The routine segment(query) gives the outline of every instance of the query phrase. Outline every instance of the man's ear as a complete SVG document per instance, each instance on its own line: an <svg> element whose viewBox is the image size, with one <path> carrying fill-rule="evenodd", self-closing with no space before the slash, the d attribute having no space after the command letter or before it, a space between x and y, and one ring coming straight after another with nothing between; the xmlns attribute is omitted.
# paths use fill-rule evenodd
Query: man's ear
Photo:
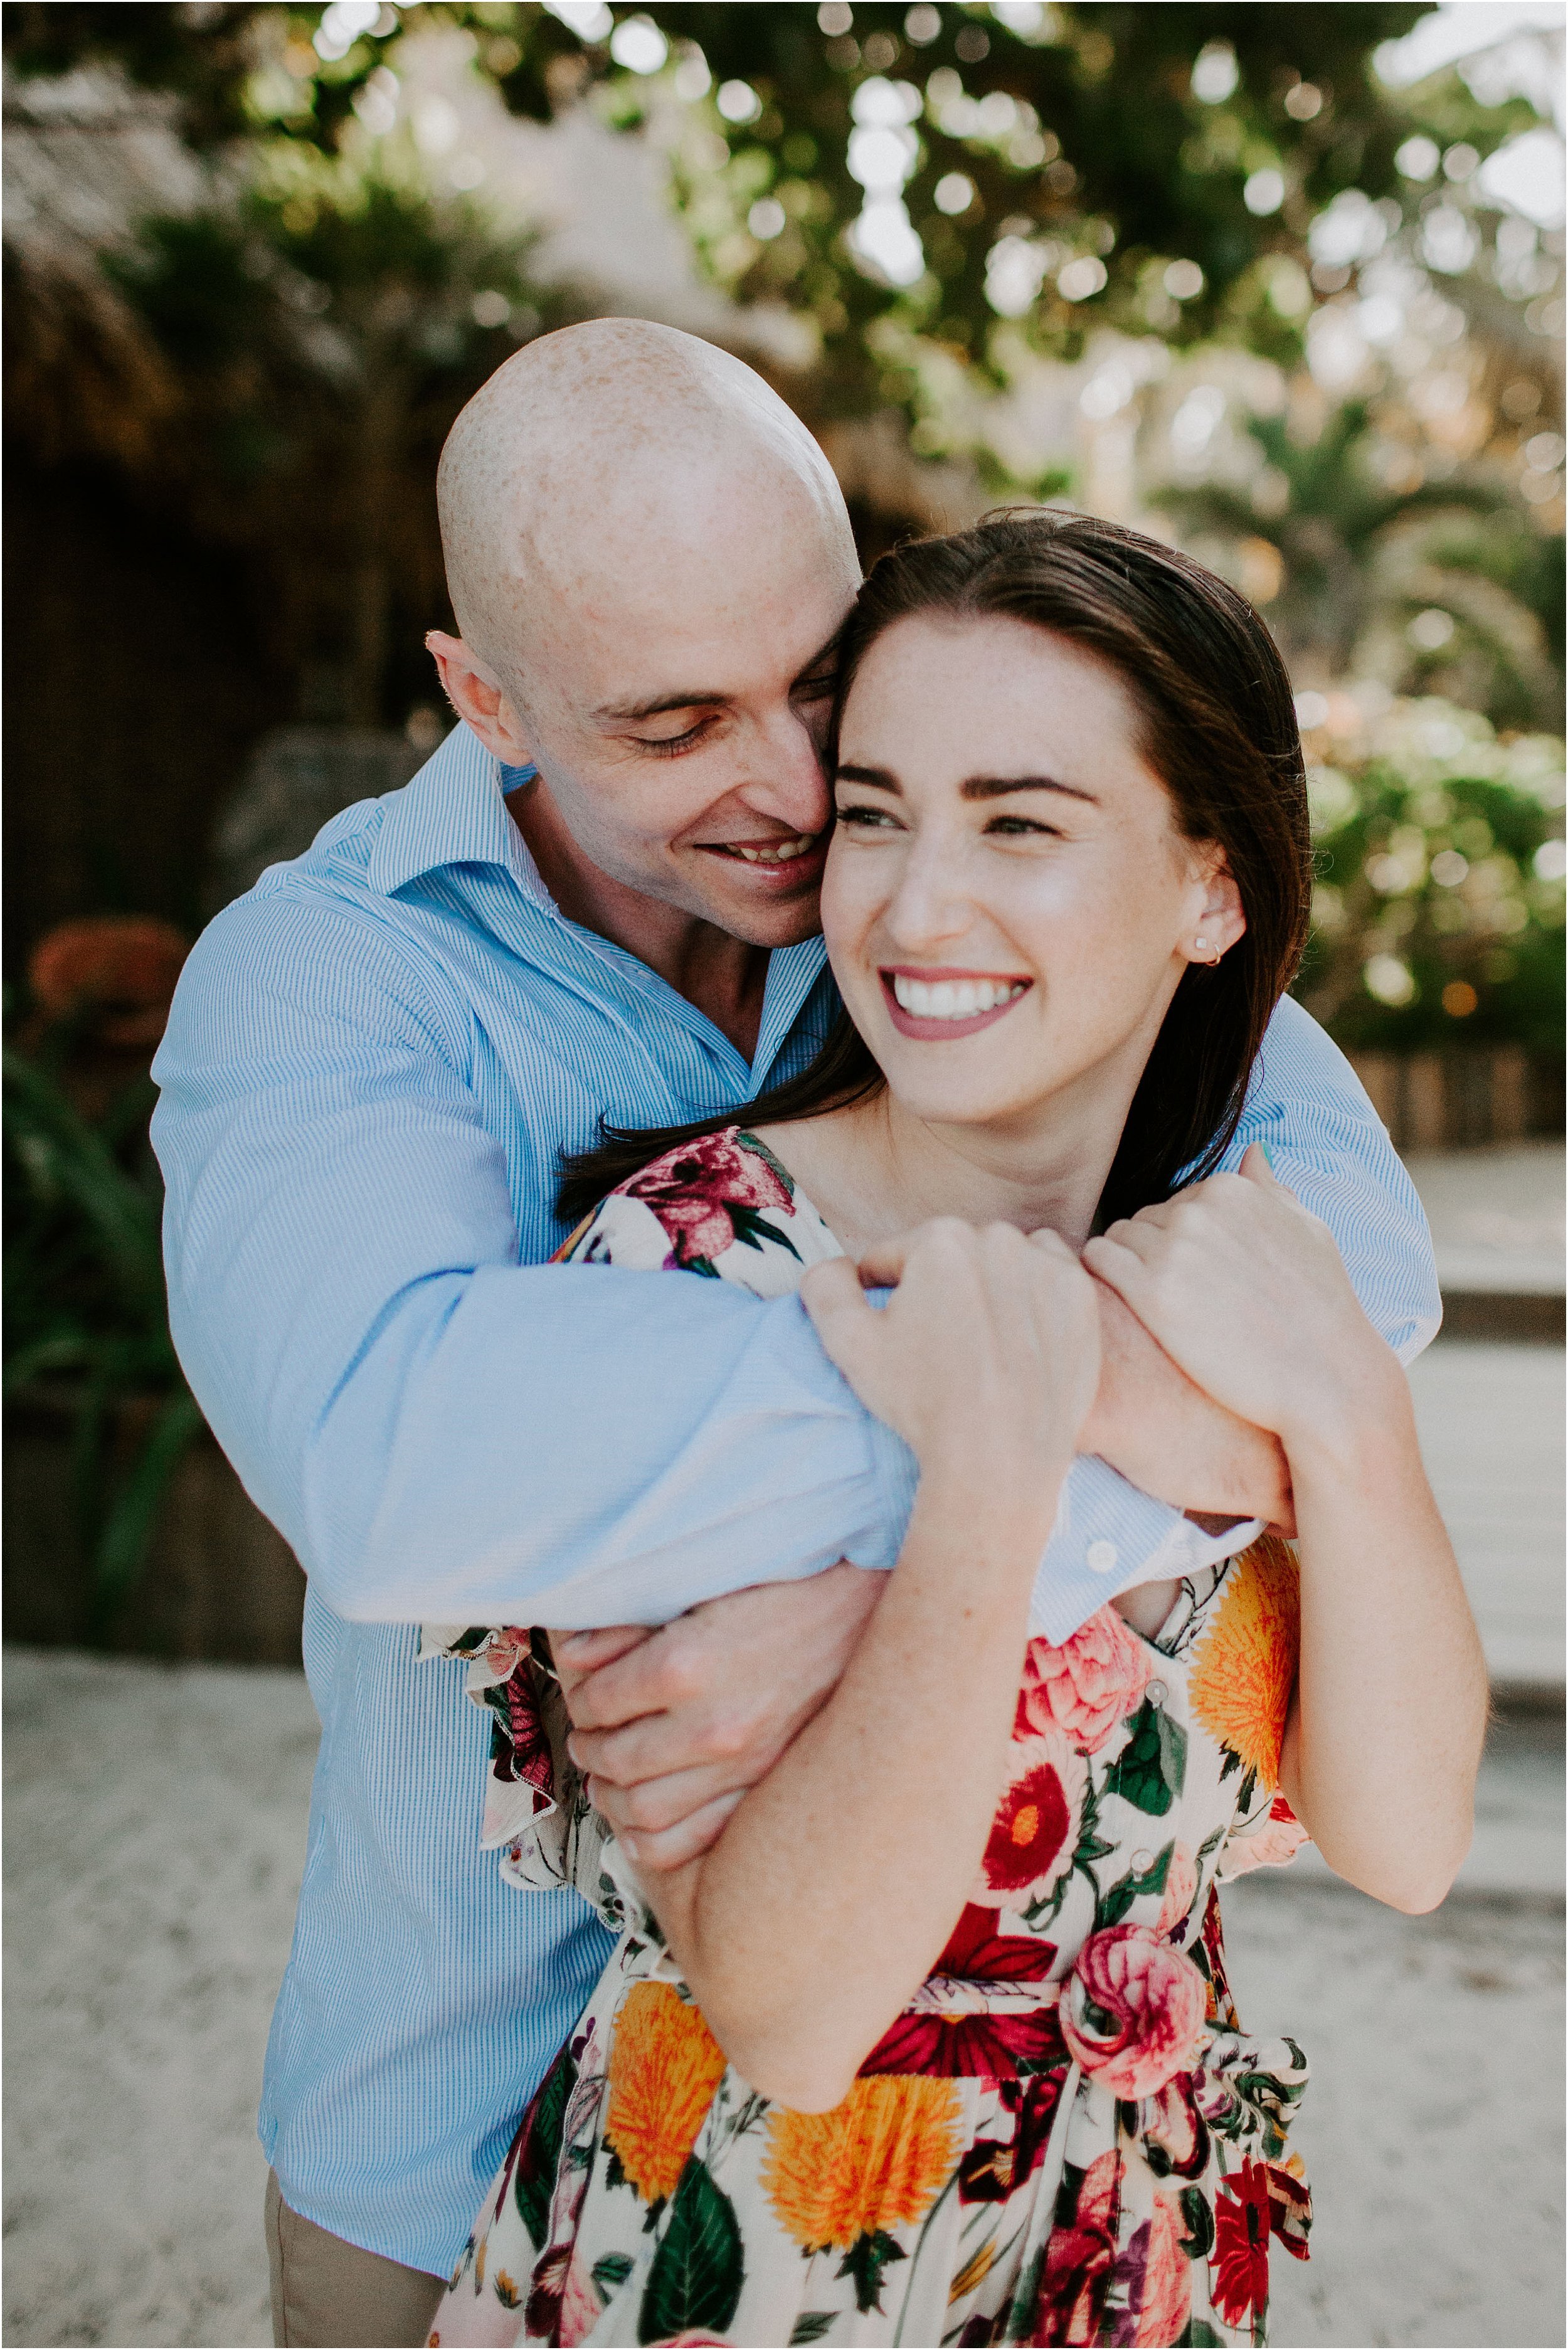
<svg viewBox="0 0 1568 2350"><path fill-rule="evenodd" d="M442 688L456 713L504 765L524 768L533 764L533 754L518 717L501 687L462 639L436 629L427 633L425 642L437 665Z"/></svg>

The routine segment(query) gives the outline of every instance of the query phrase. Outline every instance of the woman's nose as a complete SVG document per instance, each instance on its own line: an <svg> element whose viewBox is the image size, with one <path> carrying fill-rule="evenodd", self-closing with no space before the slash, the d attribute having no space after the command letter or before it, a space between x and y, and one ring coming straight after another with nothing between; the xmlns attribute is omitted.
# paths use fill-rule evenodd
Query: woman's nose
<svg viewBox="0 0 1568 2350"><path fill-rule="evenodd" d="M905 859L898 885L884 917L888 933L899 946L914 951L962 935L971 926L971 910L961 885L957 851L935 840L914 843Z"/></svg>

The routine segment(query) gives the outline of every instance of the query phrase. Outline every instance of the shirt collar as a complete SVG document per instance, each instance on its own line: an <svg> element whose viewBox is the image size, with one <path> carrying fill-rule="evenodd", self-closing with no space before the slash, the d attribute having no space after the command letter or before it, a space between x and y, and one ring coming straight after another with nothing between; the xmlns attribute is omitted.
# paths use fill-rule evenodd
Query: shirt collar
<svg viewBox="0 0 1568 2350"><path fill-rule="evenodd" d="M379 893L389 897L410 882L446 867L466 864L503 867L511 873L524 896L553 912L554 905L524 840L505 807L500 764L466 725L460 723L406 786L386 797L382 823L367 864L367 884Z"/></svg>

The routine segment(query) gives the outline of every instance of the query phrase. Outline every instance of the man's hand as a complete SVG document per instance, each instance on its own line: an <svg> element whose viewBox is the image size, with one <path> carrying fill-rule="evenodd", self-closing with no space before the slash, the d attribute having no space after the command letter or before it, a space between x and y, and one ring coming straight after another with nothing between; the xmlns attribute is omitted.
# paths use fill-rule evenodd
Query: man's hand
<svg viewBox="0 0 1568 2350"><path fill-rule="evenodd" d="M707 1602L656 1631L628 1627L551 1635L552 1652L574 1726L570 1752L590 1778L593 1799L639 1869L674 1869L711 1848L742 1794L762 1779L836 1687L885 1586L885 1574L842 1565L797 1582L764 1585Z"/></svg>
<svg viewBox="0 0 1568 2350"><path fill-rule="evenodd" d="M1279 1440L1216 1402L1185 1375L1115 1291L1096 1278L1101 1329L1101 1376L1098 1392L1078 1439L1080 1451L1096 1453L1135 1485L1199 1520L1262 1518L1292 1535L1295 1531L1290 1477Z"/></svg>

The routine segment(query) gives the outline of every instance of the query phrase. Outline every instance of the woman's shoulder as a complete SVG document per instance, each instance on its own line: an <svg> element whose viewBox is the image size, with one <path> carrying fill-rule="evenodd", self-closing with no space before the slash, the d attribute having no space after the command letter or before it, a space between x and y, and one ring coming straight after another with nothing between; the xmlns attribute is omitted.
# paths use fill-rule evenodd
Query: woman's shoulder
<svg viewBox="0 0 1568 2350"><path fill-rule="evenodd" d="M840 1253L823 1220L775 1154L754 1135L736 1124L676 1145L618 1184L558 1253L561 1263L608 1263L635 1268L681 1269L737 1283L758 1295L771 1296L794 1290L808 1264Z"/></svg>

